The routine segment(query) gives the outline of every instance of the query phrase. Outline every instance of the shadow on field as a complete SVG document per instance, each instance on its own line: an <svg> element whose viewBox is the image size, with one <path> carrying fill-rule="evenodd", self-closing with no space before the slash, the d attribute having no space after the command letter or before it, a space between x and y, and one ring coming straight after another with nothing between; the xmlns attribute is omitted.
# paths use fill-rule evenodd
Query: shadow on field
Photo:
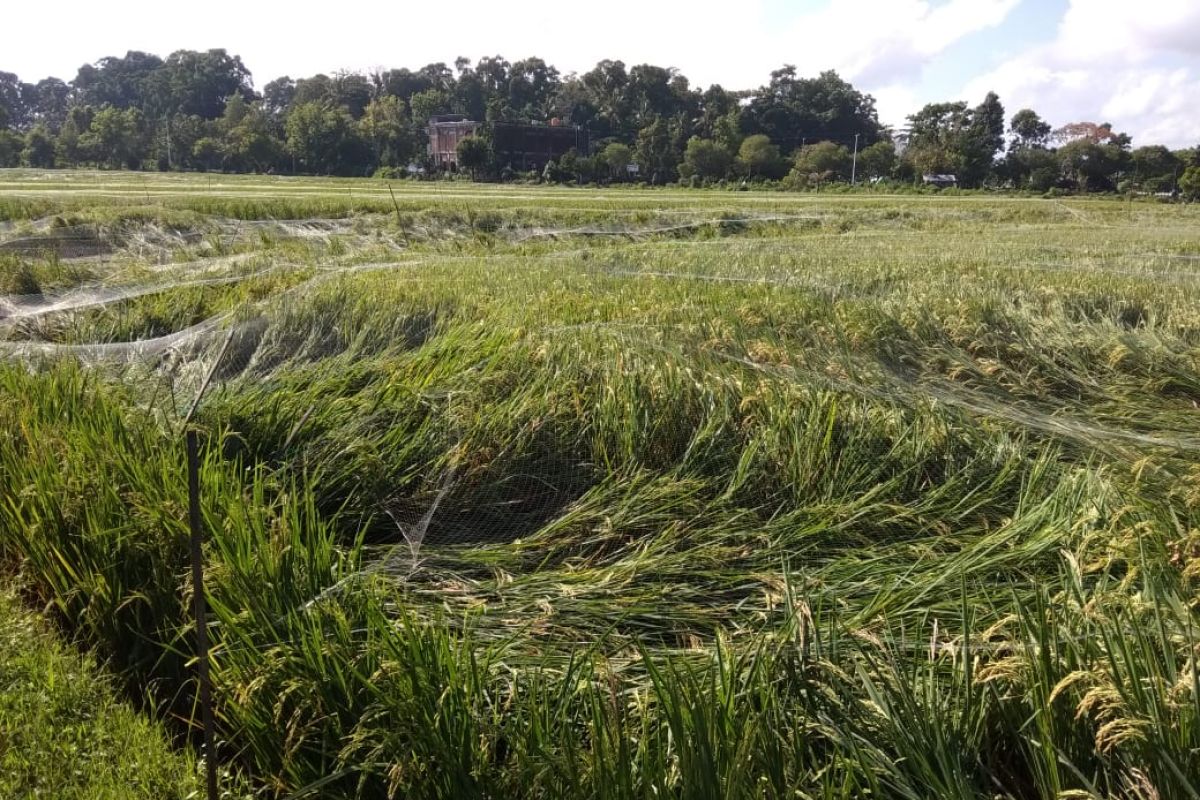
<svg viewBox="0 0 1200 800"><path fill-rule="evenodd" d="M86 226L73 227L55 228L37 235L11 239L0 243L0 253L8 253L26 257L53 257L65 259L75 259L107 255L113 252L113 247L91 228Z"/></svg>

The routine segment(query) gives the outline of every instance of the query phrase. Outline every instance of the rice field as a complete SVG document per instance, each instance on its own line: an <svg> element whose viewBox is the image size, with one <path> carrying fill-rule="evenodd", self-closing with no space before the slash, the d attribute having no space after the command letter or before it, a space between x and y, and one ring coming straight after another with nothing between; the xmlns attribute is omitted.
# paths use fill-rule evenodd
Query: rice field
<svg viewBox="0 0 1200 800"><path fill-rule="evenodd" d="M183 430L200 430L213 681L223 770L264 797L413 798L1200 798L1200 612L1200 209L1116 200L587 189L258 177L16 172L0 173L0 574L115 670L128 692L190 745L196 735Z"/></svg>

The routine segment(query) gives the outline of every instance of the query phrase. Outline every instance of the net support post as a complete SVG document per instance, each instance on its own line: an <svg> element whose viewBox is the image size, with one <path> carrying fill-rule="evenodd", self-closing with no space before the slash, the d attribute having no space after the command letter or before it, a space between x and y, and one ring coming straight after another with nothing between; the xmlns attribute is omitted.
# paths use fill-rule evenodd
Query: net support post
<svg viewBox="0 0 1200 800"><path fill-rule="evenodd" d="M207 800L218 800L217 763L215 749L215 735L212 702L212 688L209 667L209 647L207 631L207 613L204 586L203 555L203 529L200 505L200 471L198 434L194 427L189 426L186 431L187 470L188 476L188 515L190 534L190 554L195 628L197 676L203 728L203 752L206 771Z"/></svg>

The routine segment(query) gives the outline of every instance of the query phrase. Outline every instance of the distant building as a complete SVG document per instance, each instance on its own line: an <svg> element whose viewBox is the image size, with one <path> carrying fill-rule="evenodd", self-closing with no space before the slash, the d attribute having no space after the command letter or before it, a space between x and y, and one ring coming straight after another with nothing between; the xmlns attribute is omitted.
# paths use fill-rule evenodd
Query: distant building
<svg viewBox="0 0 1200 800"><path fill-rule="evenodd" d="M527 124L500 122L489 124L491 142L498 166L522 171L541 170L551 160L557 160L573 149L581 156L588 154L589 142L587 131L578 126L559 124L556 119L549 124ZM430 118L427 129L429 136L429 154L435 166L445 169L457 169L457 148L460 141L467 136L479 134L485 127L484 123L470 120L462 115L440 115Z"/></svg>
<svg viewBox="0 0 1200 800"><path fill-rule="evenodd" d="M492 127L493 148L498 164L522 171L543 169L550 160L557 160L573 149L582 157L588 154L589 142L587 132L579 126L557 124L557 120L552 120L550 125L537 124L494 123Z"/></svg>
<svg viewBox="0 0 1200 800"><path fill-rule="evenodd" d="M457 169L457 148L460 141L465 137L477 134L482 127L481 123L467 119L464 115L440 115L430 118L427 128L429 139L429 154L435 166L445 169Z"/></svg>
<svg viewBox="0 0 1200 800"><path fill-rule="evenodd" d="M950 174L925 174L922 178L923 182L928 185L932 185L939 188L946 188L957 187L958 183L956 175Z"/></svg>

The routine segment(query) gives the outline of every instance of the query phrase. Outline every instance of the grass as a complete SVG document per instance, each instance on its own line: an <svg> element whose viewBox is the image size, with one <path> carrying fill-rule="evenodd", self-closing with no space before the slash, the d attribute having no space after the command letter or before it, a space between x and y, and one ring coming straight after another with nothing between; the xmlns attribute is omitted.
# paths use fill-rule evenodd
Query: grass
<svg viewBox="0 0 1200 800"><path fill-rule="evenodd" d="M0 596L0 796L11 798L48 797L85 800L181 799L200 796L196 766L186 753L173 752L166 731L117 699L113 686L94 661L64 648L36 615L21 608L17 599L6 590Z"/></svg>
<svg viewBox="0 0 1200 800"><path fill-rule="evenodd" d="M1195 590L1199 571L1200 309L1190 288L1200 278L1194 208L1099 201L909 198L404 186L399 215L377 183L165 176L129 185L126 176L65 173L44 181L16 172L1 191L98 231L113 251L75 274L43 256L16 255L6 272L59 287L0 326L9 363L0 369L0 554L20 565L29 593L118 669L127 687L186 729L193 718L180 419L206 385L196 420L205 440L202 474L222 760L270 797L1197 797L1200 749Z"/></svg>

